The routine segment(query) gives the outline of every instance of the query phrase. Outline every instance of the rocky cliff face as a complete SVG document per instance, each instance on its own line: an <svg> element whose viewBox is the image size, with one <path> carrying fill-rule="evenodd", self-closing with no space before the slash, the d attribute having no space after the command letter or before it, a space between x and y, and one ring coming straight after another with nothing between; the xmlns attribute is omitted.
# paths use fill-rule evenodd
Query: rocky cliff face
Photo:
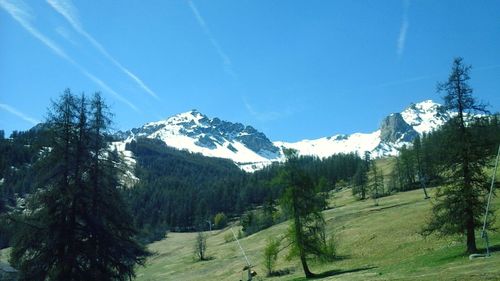
<svg viewBox="0 0 500 281"><path fill-rule="evenodd" d="M411 142L419 134L409 124L405 122L405 121L400 113L394 113L384 118L381 124L380 131L380 138L381 142L389 143L394 142Z"/></svg>

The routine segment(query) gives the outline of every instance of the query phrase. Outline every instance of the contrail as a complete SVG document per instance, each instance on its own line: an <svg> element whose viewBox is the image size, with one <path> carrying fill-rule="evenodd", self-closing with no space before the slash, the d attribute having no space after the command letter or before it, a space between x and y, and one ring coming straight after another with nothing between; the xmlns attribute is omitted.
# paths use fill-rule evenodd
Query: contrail
<svg viewBox="0 0 500 281"><path fill-rule="evenodd" d="M146 92L153 97L158 100L160 100L156 93L149 88L140 78L125 67L118 61L91 35L86 31L78 18L78 14L75 7L70 0L47 0L47 3L67 20L74 29L83 36L103 55L137 84Z"/></svg>

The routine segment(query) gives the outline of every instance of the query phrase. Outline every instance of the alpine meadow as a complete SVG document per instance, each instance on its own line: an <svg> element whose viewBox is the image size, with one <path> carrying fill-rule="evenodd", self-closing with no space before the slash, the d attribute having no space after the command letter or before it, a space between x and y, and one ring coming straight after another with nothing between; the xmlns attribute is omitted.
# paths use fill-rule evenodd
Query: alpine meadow
<svg viewBox="0 0 500 281"><path fill-rule="evenodd" d="M94 1L50 0L35 2L22 0L0 0L0 262L0 280L12 281L167 280L277 280L500 280L500 200L498 193L500 178L500 68L498 2L409 0L375 1L203 1Z"/></svg>

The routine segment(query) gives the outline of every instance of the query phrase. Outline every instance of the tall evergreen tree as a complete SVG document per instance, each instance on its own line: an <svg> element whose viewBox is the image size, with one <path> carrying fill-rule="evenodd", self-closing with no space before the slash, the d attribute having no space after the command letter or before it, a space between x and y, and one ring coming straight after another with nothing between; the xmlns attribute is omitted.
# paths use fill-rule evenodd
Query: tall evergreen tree
<svg viewBox="0 0 500 281"><path fill-rule="evenodd" d="M417 135L413 142L413 149L415 153L416 163L418 174L419 181L422 187L425 197L423 198L428 199L429 197L426 188L426 177L424 173L423 162L422 149L421 140L419 135Z"/></svg>
<svg viewBox="0 0 500 281"><path fill-rule="evenodd" d="M324 230L325 222L321 212L324 206L323 197L317 194L312 180L298 165L299 158L296 151L292 150L286 150L285 153L287 160L279 177L279 182L284 185L285 190L282 196L281 201L284 210L289 213L292 220L289 230L289 238L292 243L292 250L291 254L299 256L306 278L310 278L315 276L310 270L307 261L309 255L323 256L326 242Z"/></svg>
<svg viewBox="0 0 500 281"><path fill-rule="evenodd" d="M437 193L437 201L433 208L433 214L427 232L438 231L444 234L460 234L466 236L467 253L473 253L477 251L474 230L481 225L481 216L484 209L484 195L487 190L487 179L484 174L483 169L487 161L489 151L475 144L478 136L474 136L469 125L476 113L486 113L485 106L476 101L472 95L473 91L468 82L470 78L469 73L471 67L463 64L462 58L456 58L453 63L451 74L446 82L438 84L438 92L444 93L445 108L454 111L457 115L446 125L443 131L449 144L446 151L448 161L447 166L449 174L446 186Z"/></svg>
<svg viewBox="0 0 500 281"><path fill-rule="evenodd" d="M378 198L383 195L384 189L384 179L382 171L379 171L379 170L376 165L375 161L372 161L370 166L371 166L370 172L371 178L370 184L369 184L371 195L370 195L373 200L374 200L375 206L378 206Z"/></svg>
<svg viewBox="0 0 500 281"><path fill-rule="evenodd" d="M136 232L130 225L131 218L117 189L119 185L119 172L116 168L120 161L118 156L109 151L109 144L105 139L105 134L108 129L110 120L104 102L98 93L89 104L84 95L77 97L67 89L58 101L54 102L47 121L51 131L51 152L42 160L39 171L39 191L29 198L25 211L18 213L13 219L19 229L15 238L10 261L20 270L20 280L125 280L134 276L134 265L143 263L148 252L133 239Z"/></svg>
<svg viewBox="0 0 500 281"><path fill-rule="evenodd" d="M352 185L353 183L352 194L358 196L363 201L366 197L368 186L368 173L370 169L371 155L369 151L365 151L363 161L359 162L352 178Z"/></svg>

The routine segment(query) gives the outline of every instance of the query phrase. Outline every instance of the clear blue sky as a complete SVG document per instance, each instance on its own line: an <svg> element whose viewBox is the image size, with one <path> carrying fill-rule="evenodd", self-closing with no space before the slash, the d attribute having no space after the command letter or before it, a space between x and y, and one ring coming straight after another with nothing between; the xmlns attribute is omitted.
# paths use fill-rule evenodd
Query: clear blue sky
<svg viewBox="0 0 500 281"><path fill-rule="evenodd" d="M231 0L155 1L70 1L66 0L32 1L0 0L0 128L9 133L13 130L26 130L39 120L43 120L51 101L68 87L77 93L101 91L115 113L115 129L127 129L195 108L209 116L251 125L264 132L273 140L295 141L345 133L374 131L387 113L402 111L409 103L428 99L441 100L435 90L436 82L446 80L453 57L460 56L473 67L470 83L479 99L490 103L492 112L500 110L500 1L424 0L344 1L235 1Z"/></svg>

